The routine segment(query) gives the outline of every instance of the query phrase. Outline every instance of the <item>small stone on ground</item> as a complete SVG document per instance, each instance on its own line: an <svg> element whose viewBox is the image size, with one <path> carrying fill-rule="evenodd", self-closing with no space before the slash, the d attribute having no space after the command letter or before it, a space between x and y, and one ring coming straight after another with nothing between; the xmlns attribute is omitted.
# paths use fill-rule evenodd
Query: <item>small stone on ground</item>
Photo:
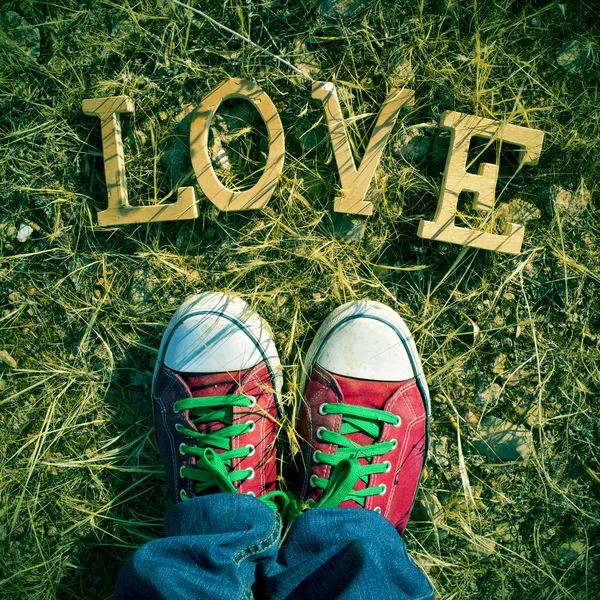
<svg viewBox="0 0 600 600"><path fill-rule="evenodd" d="M39 27L32 27L21 15L14 11L7 11L0 17L0 21L4 32L9 38L17 44L34 59L39 59L41 52L41 39Z"/></svg>
<svg viewBox="0 0 600 600"><path fill-rule="evenodd" d="M421 495L420 502L421 510L425 518L433 525L435 538L437 543L444 540L448 537L448 533L447 529L443 527L445 520L445 516L444 509L436 494L428 492L423 492Z"/></svg>
<svg viewBox="0 0 600 600"><path fill-rule="evenodd" d="M294 46L294 64L303 74L314 79L318 79L321 71L320 66L315 54L311 52L307 49L306 45L299 40L296 40Z"/></svg>
<svg viewBox="0 0 600 600"><path fill-rule="evenodd" d="M444 132L440 132L434 136L432 144L431 160L438 163L446 162L449 152L450 146L450 135Z"/></svg>
<svg viewBox="0 0 600 600"><path fill-rule="evenodd" d="M425 159L431 150L432 146L432 139L420 130L413 130L406 134L399 136L395 141L392 152L395 156L403 158L412 163L418 163Z"/></svg>
<svg viewBox="0 0 600 600"><path fill-rule="evenodd" d="M345 214L335 213L331 218L333 225L333 232L336 239L349 243L360 241L364 235L366 224L365 219L359 218L352 218Z"/></svg>
<svg viewBox="0 0 600 600"><path fill-rule="evenodd" d="M15 240L17 233L17 229L12 223L8 222L0 222L0 242L4 242L5 245L9 245L9 240Z"/></svg>
<svg viewBox="0 0 600 600"><path fill-rule="evenodd" d="M153 292L156 286L155 280L150 277L146 269L141 268L134 271L131 281L129 295L129 301L132 305L141 306L153 299Z"/></svg>
<svg viewBox="0 0 600 600"><path fill-rule="evenodd" d="M390 61L393 65L390 70L389 77L391 86L395 88L400 88L411 82L414 78L414 73L410 61L406 58L402 59L397 59Z"/></svg>
<svg viewBox="0 0 600 600"><path fill-rule="evenodd" d="M335 18L348 18L363 4L363 0L324 0L321 5L321 11L324 16Z"/></svg>
<svg viewBox="0 0 600 600"><path fill-rule="evenodd" d="M539 199L543 213L546 218L551 219L557 214L566 214L572 216L579 216L583 214L589 206L591 195L589 191L583 184L574 192L565 189L555 184L542 183L539 190Z"/></svg>
<svg viewBox="0 0 600 600"><path fill-rule="evenodd" d="M435 494L427 492L423 492L421 496L420 502L423 514L431 523L435 524L442 523L444 516L444 510L439 500Z"/></svg>
<svg viewBox="0 0 600 600"><path fill-rule="evenodd" d="M444 469L450 467L450 460L448 450L448 439L446 436L442 436L432 444L432 451L431 458L433 463Z"/></svg>
<svg viewBox="0 0 600 600"><path fill-rule="evenodd" d="M163 155L161 161L168 172L170 184L173 187L177 186L185 177L188 170L189 156L189 149L184 140L178 137L174 143L169 147Z"/></svg>
<svg viewBox="0 0 600 600"><path fill-rule="evenodd" d="M541 207L544 214L549 219L553 218L557 211L561 210L566 211L570 205L572 200L572 193L557 185L553 184L541 183L539 191L539 198L541 203Z"/></svg>
<svg viewBox="0 0 600 600"><path fill-rule="evenodd" d="M13 357L5 350L0 350L0 366L4 366L12 368L17 368L17 363Z"/></svg>
<svg viewBox="0 0 600 600"><path fill-rule="evenodd" d="M573 541L571 542L566 542L557 547L557 552L560 560L566 563L581 562L584 560L586 552L586 545L580 541Z"/></svg>
<svg viewBox="0 0 600 600"><path fill-rule="evenodd" d="M193 230L191 226L187 224L183 224L180 228L177 235L175 244L177 248L181 250L185 249L189 246L192 241L193 237Z"/></svg>
<svg viewBox="0 0 600 600"><path fill-rule="evenodd" d="M557 55L557 62L560 67L566 71L572 73L581 71L590 56L591 47L589 43L585 40L579 38L570 41L561 48Z"/></svg>
<svg viewBox="0 0 600 600"><path fill-rule="evenodd" d="M532 439L531 432L525 428L493 416L487 416L482 421L477 433L478 437L472 441L476 449L482 454L495 462L501 462L524 461L529 457L532 451Z"/></svg>
<svg viewBox="0 0 600 600"><path fill-rule="evenodd" d="M495 552L496 542L492 539L479 536L475 541L469 543L468 546L469 552L473 555L477 556L482 559L488 558Z"/></svg>
<svg viewBox="0 0 600 600"><path fill-rule="evenodd" d="M30 238L34 231L34 229L29 225L25 223L21 223L19 229L17 233L16 238L19 242L24 243Z"/></svg>
<svg viewBox="0 0 600 600"><path fill-rule="evenodd" d="M474 401L476 407L480 410L488 412L494 409L497 405L500 399L502 391L502 387L496 383L488 383L490 382L482 384L478 389Z"/></svg>
<svg viewBox="0 0 600 600"><path fill-rule="evenodd" d="M306 116L297 120L294 131L296 137L306 152L311 152L323 144L328 141L328 130L323 124L315 124Z"/></svg>
<svg viewBox="0 0 600 600"><path fill-rule="evenodd" d="M519 199L514 199L509 203L502 205L505 220L508 222L515 223L521 225L526 225L531 221L540 219L542 215L541 211L537 207L530 203Z"/></svg>

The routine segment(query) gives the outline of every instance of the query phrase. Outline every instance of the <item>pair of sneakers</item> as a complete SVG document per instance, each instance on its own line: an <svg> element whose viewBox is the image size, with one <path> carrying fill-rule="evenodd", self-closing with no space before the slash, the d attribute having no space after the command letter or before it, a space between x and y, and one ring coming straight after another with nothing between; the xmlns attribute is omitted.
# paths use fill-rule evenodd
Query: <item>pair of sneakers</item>
<svg viewBox="0 0 600 600"><path fill-rule="evenodd" d="M414 341L402 318L389 307L373 301L356 301L337 308L325 319L308 351L303 369L303 404L296 424L303 446L305 472L299 495L303 506L326 507L361 507L381 513L403 535L425 463L428 444L429 394ZM281 413L282 368L269 327L241 298L210 292L191 297L173 315L161 342L152 385L156 440L167 474L169 490L175 502L215 492L251 494L277 510L284 511L289 497L277 488L278 457L276 443Z"/></svg>

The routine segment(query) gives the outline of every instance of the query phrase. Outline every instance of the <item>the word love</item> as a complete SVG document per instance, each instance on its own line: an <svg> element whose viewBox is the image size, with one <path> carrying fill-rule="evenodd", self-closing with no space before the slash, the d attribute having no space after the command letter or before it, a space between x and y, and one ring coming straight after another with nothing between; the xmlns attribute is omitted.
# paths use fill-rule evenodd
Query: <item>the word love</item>
<svg viewBox="0 0 600 600"><path fill-rule="evenodd" d="M257 210L266 206L276 187L284 162L284 133L277 109L267 94L256 84L250 81L234 78L223 82L204 97L192 115L190 134L191 159L198 185L209 200L223 211ZM545 133L541 131L456 112L447 111L441 117L440 126L450 132L450 145L437 208L433 221L420 221L418 232L419 237L509 253L519 253L524 235L524 227L516 223L508 223L503 235L456 226L455 221L461 192L472 192L474 209L489 213L494 209L498 164L482 163L477 174L467 172L468 152L471 138L478 137L515 144L519 149L519 167L538 164ZM365 197L387 141L402 107L414 105L414 92L406 89L392 91L381 108L364 156L357 167L353 158L338 97L333 83L315 82L312 89L312 98L322 101L341 183L341 193L334 201L334 212L371 215L374 207ZM199 215L194 187L179 187L176 202L145 206L131 206L128 201L120 120L120 115L135 112L132 100L125 96L83 100L83 112L101 118L102 140L106 182L108 193L108 209L98 213L99 224L108 226L142 222L193 219ZM269 140L269 150L265 168L258 182L250 189L240 192L224 187L214 171L208 149L209 130L214 116L222 102L232 98L246 99L255 106L265 123Z"/></svg>

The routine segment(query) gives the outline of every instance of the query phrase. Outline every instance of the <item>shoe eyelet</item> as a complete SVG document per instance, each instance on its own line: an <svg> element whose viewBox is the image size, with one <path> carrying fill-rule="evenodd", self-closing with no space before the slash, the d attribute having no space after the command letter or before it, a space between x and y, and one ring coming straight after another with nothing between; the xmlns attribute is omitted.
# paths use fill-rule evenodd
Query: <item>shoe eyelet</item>
<svg viewBox="0 0 600 600"><path fill-rule="evenodd" d="M387 490L387 486L385 484L381 484L382 490L378 495L382 496L386 494Z"/></svg>
<svg viewBox="0 0 600 600"><path fill-rule="evenodd" d="M326 428L322 426L321 426L317 429L316 434L317 439L322 440L323 440L323 438L321 434L322 431L326 431Z"/></svg>
<svg viewBox="0 0 600 600"><path fill-rule="evenodd" d="M185 467L181 466L179 470L179 476L180 478L184 478L183 472L183 468Z"/></svg>
<svg viewBox="0 0 600 600"><path fill-rule="evenodd" d="M183 451L184 442L179 445L179 451L180 455L184 455L187 453Z"/></svg>
<svg viewBox="0 0 600 600"><path fill-rule="evenodd" d="M247 494L246 495L254 497L256 497L256 495L253 491L249 491L245 493Z"/></svg>
<svg viewBox="0 0 600 600"><path fill-rule="evenodd" d="M251 456L255 454L256 448L253 444L247 444L246 447L250 449L250 453L246 456Z"/></svg>
<svg viewBox="0 0 600 600"><path fill-rule="evenodd" d="M327 407L327 403L324 403L320 405L318 411L319 414L324 416L328 414L329 413L324 412L326 407Z"/></svg>
<svg viewBox="0 0 600 600"><path fill-rule="evenodd" d="M313 463L314 462L318 464L321 462L317 456L320 452L321 451L315 450L312 456Z"/></svg>
<svg viewBox="0 0 600 600"><path fill-rule="evenodd" d="M393 424L393 427L398 428L401 426L402 422L402 420L400 416L397 416L397 423Z"/></svg>
<svg viewBox="0 0 600 600"><path fill-rule="evenodd" d="M250 425L250 428L248 432L246 433L250 433L254 431L256 427L256 423L254 421L250 420L245 423L248 425Z"/></svg>
<svg viewBox="0 0 600 600"><path fill-rule="evenodd" d="M384 461L384 463L382 463L386 466L386 470L383 472L387 473L391 471L392 466L390 461Z"/></svg>
<svg viewBox="0 0 600 600"><path fill-rule="evenodd" d="M175 425L175 430L180 433L182 433L182 430L183 426L181 424L177 423Z"/></svg>
<svg viewBox="0 0 600 600"><path fill-rule="evenodd" d="M181 489L179 495L181 500L184 501L188 500L188 497L184 489Z"/></svg>
<svg viewBox="0 0 600 600"><path fill-rule="evenodd" d="M177 403L176 401L173 405L173 411L176 415L177 414L181 411L177 409Z"/></svg>
<svg viewBox="0 0 600 600"><path fill-rule="evenodd" d="M382 512L380 507L376 507L373 509L375 513L381 514L381 512Z"/></svg>
<svg viewBox="0 0 600 600"><path fill-rule="evenodd" d="M255 407L257 403L257 400L255 396L251 395L246 397L251 401L251 404L247 407L250 408Z"/></svg>
<svg viewBox="0 0 600 600"><path fill-rule="evenodd" d="M393 440L389 440L392 442L393 446L392 445L392 450L395 450L398 446L398 440L396 439L391 439Z"/></svg>
<svg viewBox="0 0 600 600"><path fill-rule="evenodd" d="M255 475L255 472L253 468L250 468L246 470L249 470L251 472L249 476L245 479L247 480L251 480L254 479Z"/></svg>
<svg viewBox="0 0 600 600"><path fill-rule="evenodd" d="M316 481L317 476L313 474L310 478L309 480L309 484L312 488L316 488L315 479Z"/></svg>

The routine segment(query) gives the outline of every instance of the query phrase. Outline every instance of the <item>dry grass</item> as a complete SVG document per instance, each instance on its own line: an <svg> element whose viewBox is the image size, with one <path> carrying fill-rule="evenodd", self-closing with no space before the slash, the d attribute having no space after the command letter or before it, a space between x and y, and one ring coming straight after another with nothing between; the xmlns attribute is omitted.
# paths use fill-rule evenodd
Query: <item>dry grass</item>
<svg viewBox="0 0 600 600"><path fill-rule="evenodd" d="M338 179L319 104L311 101L309 81L255 49L165 1L114 2L37 1L8 3L25 19L16 32L5 26L0 34L0 172L2 204L0 208L0 349L12 354L18 367L0 369L0 598L109 598L121 563L134 548L159 535L167 500L160 459L153 445L149 386L158 340L175 307L190 293L212 289L234 292L249 301L273 326L287 374L285 431L293 437L296 369L313 333L328 312L343 301L367 297L393 305L413 328L434 396L432 430L434 446L447 437L449 465L431 462L420 497L437 496L442 513L433 522L417 507L406 538L413 555L427 569L440 598L593 599L600 589L599 529L600 235L599 201L600 145L598 40L600 15L593 2L373 1L345 21L325 19L314 0L203 2L202 8L219 21L320 79L337 82L359 155L378 107L393 85L406 84L416 91L416 107L402 113L370 191L376 207L361 242L349 244L335 238L330 213ZM264 212L221 214L202 197L198 221L111 228L97 227L95 213L106 206L99 122L81 114L82 98L127 94L136 102L136 115L124 120L129 192L132 203L152 203L192 180L189 158L171 161L186 125L176 117L229 75L256 80L277 104L286 133L286 163L279 187ZM392 155L393 144L413 125L433 136L442 110L456 110L542 129L548 132L539 168L514 175L510 154L503 153L499 199L540 205L540 186L557 185L574 193L569 204L528 224L522 255L513 257L420 240L416 235L418 220L433 216L444 163L431 155L418 166ZM527 463L491 465L471 445L477 424L491 410L473 402L482 379L499 384L503 394L491 414L532 429L535 449ZM238 152L246 164L260 163L260 130L242 122L239 134L226 141L232 157ZM557 64L556 53L574 38L588 49L580 70L568 73ZM25 34L37 26L42 36L39 59L28 54ZM482 330L473 346L459 335L471 318ZM17 243L14 229L25 221L37 228L27 243ZM241 184L249 173L234 162L235 181ZM464 208L464 221L477 218Z"/></svg>

